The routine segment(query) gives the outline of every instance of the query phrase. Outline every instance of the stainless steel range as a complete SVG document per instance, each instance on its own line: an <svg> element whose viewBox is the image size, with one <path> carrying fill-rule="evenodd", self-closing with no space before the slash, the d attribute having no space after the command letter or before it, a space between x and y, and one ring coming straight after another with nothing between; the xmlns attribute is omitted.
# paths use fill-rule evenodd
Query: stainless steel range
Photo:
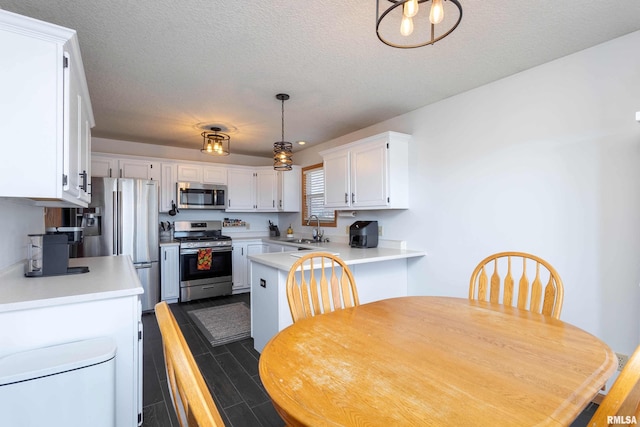
<svg viewBox="0 0 640 427"><path fill-rule="evenodd" d="M232 241L230 237L221 235L222 221L174 221L174 238L180 242L180 301L185 302L198 299L232 294Z"/></svg>

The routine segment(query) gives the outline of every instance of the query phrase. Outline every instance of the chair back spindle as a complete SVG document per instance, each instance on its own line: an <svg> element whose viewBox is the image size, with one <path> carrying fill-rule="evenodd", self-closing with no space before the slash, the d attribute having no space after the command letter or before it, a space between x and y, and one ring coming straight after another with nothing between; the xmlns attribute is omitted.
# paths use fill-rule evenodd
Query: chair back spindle
<svg viewBox="0 0 640 427"><path fill-rule="evenodd" d="M344 261L337 256L327 252L312 252L303 256L292 265L287 278L287 297L293 321L344 308L351 307L359 304L357 291L352 273Z"/></svg>
<svg viewBox="0 0 640 427"><path fill-rule="evenodd" d="M479 300L511 306L515 304L518 308L559 318L563 301L563 283L558 273L548 262L537 256L521 252L500 252L492 255L481 261L472 273L469 289L469 299ZM519 276L516 296L514 293L514 275ZM531 266L535 266L535 275L530 282ZM493 268L489 281L487 270ZM501 272L505 272L504 282L501 278ZM547 284L543 287L542 282L548 278ZM512 260L519 260L520 261L513 264Z"/></svg>

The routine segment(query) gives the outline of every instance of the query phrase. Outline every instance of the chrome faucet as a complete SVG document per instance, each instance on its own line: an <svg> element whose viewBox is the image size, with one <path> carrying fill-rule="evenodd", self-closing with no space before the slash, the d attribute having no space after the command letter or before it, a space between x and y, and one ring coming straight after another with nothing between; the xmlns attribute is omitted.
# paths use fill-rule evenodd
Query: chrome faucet
<svg viewBox="0 0 640 427"><path fill-rule="evenodd" d="M310 221L315 217L315 218L317 222L317 228L313 229L313 238L316 242L320 242L322 239L323 233L320 228L320 221L317 215L312 215L308 218L307 223L307 225L310 225Z"/></svg>

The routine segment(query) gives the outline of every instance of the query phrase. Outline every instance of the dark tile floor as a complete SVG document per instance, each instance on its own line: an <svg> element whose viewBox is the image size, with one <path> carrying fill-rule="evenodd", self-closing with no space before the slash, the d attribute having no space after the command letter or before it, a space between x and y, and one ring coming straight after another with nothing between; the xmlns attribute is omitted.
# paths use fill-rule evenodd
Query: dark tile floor
<svg viewBox="0 0 640 427"><path fill-rule="evenodd" d="M251 427L284 426L283 422L276 412L259 378L258 369L259 353L254 350L251 338L225 345L213 347L193 324L186 311L210 306L226 304L243 301L249 305L249 293L231 296L214 298L183 304L171 304L170 306L201 371L210 388L212 396L227 427ZM143 427L178 427L179 425L172 406L167 384L160 334L154 314L143 314L144 335L143 345Z"/></svg>
<svg viewBox="0 0 640 427"><path fill-rule="evenodd" d="M283 422L274 409L269 398L260 381L258 371L259 354L254 350L251 338L221 346L212 347L195 326L186 312L193 309L242 301L249 304L249 294L241 294L232 296L214 298L183 304L174 304L170 305L204 377L208 384L226 426L237 427L245 427L284 426ZM144 332L143 381L143 427L178 427L179 425L172 407L167 385L160 335L155 315L151 313L143 315ZM585 427L598 406L591 404L585 410L570 427Z"/></svg>

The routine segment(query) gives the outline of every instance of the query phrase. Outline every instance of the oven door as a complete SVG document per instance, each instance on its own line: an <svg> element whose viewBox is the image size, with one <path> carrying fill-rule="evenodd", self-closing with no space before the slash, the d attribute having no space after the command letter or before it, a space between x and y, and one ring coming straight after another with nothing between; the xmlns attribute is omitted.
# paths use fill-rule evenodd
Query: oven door
<svg viewBox="0 0 640 427"><path fill-rule="evenodd" d="M180 278L181 286L191 286L209 283L215 283L231 281L232 271L232 250L230 246L223 248L212 248L210 268L198 268L198 260L200 249L196 248L180 249Z"/></svg>

